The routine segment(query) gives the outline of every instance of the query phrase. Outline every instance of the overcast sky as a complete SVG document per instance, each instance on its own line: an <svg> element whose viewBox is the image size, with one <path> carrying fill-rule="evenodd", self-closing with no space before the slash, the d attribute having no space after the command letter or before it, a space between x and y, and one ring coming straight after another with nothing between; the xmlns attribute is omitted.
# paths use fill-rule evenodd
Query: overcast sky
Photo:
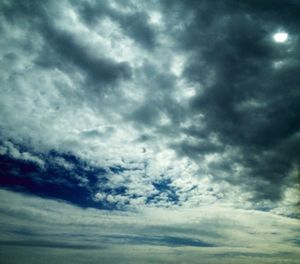
<svg viewBox="0 0 300 264"><path fill-rule="evenodd" d="M296 263L300 256L300 129L300 2L295 0L185 0L143 0L88 0L34 1L0 0L0 257L9 263L44 263L45 257L52 263L200 263L254 263Z"/></svg>

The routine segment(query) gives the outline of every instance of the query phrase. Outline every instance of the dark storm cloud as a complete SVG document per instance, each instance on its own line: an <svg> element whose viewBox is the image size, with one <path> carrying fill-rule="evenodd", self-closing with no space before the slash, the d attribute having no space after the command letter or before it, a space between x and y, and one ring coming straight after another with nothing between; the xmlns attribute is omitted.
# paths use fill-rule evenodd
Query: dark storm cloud
<svg viewBox="0 0 300 264"><path fill-rule="evenodd" d="M131 114L130 119L131 119L140 124L150 125L154 125L157 121L159 118L159 110L155 104L153 103L154 104L143 105L136 110L132 113Z"/></svg>
<svg viewBox="0 0 300 264"><path fill-rule="evenodd" d="M153 49L155 47L156 41L156 36L154 31L149 25L147 21L147 15L143 13L136 13L131 15L119 18L120 23L122 26L124 31L130 36L138 43L145 48L149 49Z"/></svg>
<svg viewBox="0 0 300 264"><path fill-rule="evenodd" d="M32 71L40 70L52 80L53 71L59 69L66 79L70 79L72 83L69 93L61 93L61 86L66 86L65 82L51 86L49 90L59 89L58 96L48 95L51 102L44 110L54 101L56 109L62 102L67 109L71 102L83 101L78 92L89 99L83 102L97 112L97 116L115 114L119 118L106 120L108 127L113 123L117 123L116 129L101 130L92 126L93 120L71 130L80 135L78 145L82 146L89 140L107 141L122 134L122 128L134 127L136 134L126 141L116 140L118 147L138 141L150 144L154 143L166 149L171 146L181 156L192 158L200 168L207 155L218 154L221 158L206 164L205 173L212 175L216 182L225 180L231 184L240 185L252 193L255 201L266 199L278 200L286 187L293 184L297 179L289 178L290 171L299 164L299 115L300 109L299 82L300 61L299 28L299 4L295 1L239 1L214 1L158 1L153 9L162 14L162 20L155 25L149 23L149 14L146 3L139 6L131 1L120 1L112 4L108 1L82 2L65 1L58 5L39 1L10 1L0 4L3 18L11 28L21 30L24 23L26 38L17 40L22 44L3 57L7 61L14 61L25 52L23 59L33 54ZM134 63L120 62L106 51L93 45L93 40L84 42L76 26L79 25L91 33L91 38L96 35L117 44L118 38L131 39L144 49L134 49L125 41L126 53L135 52L138 58L124 57ZM110 21L119 30L117 39L99 31L99 21ZM186 56L182 75L176 75L169 70L178 54ZM94 105L91 100L97 92L107 87L117 87L109 94L118 99L98 99ZM277 30L285 30L290 34L287 43L275 43L271 37ZM185 97L181 80L196 88L196 96ZM120 189L100 189L117 195L126 193L126 186L116 186ZM69 10L76 18L73 27L63 24L73 20L65 14L60 14L61 10ZM58 122L71 124L70 116L66 115ZM85 82L77 81L76 72L85 75ZM36 102L33 98L27 109L36 109ZM128 87L120 85L121 80L132 81ZM14 175L21 166L17 165L10 173ZM90 196L90 190L85 190L80 198L86 195ZM37 172L32 172L28 178L32 180ZM36 138L44 132L37 129ZM158 42L158 35L167 37ZM67 133L58 138L70 138ZM29 113L26 120L34 120ZM171 192L173 201L179 200ZM35 92L26 96L32 99ZM46 114L39 118L46 121ZM76 197L70 196L73 200L77 203ZM27 89L33 85L29 81ZM58 97L65 97L60 102ZM16 113L11 111L13 118Z"/></svg>
<svg viewBox="0 0 300 264"><path fill-rule="evenodd" d="M198 263L200 254L202 263L209 263L217 257L216 263L252 263L255 257L258 263L282 261L296 263L299 258L299 220L299 214L297 197L300 177L299 113L300 31L299 5L297 1L173 0L151 1L129 0L64 0L60 1L16 0L0 1L0 77L1 83L0 114L0 259L13 263L44 263L46 259L55 263ZM283 30L290 35L285 43L274 43L273 33Z"/></svg>
<svg viewBox="0 0 300 264"><path fill-rule="evenodd" d="M204 154L214 153L219 152L223 149L223 147L208 140L197 141L197 143L193 142L190 142L186 140L177 145L173 145L173 146L180 155L186 155L191 157L191 158L203 155Z"/></svg>
<svg viewBox="0 0 300 264"><path fill-rule="evenodd" d="M108 17L119 24L123 31L134 40L143 47L147 49L151 49L155 48L156 42L156 34L154 29L149 25L148 20L148 15L144 12L137 10L136 6L133 5L128 2L119 2L120 10L114 9L110 7L106 1L100 1L102 2L90 3L86 3L77 7L81 15L82 20L91 25L95 24L99 18ZM122 12L122 9L130 7L131 11L129 14Z"/></svg>
<svg viewBox="0 0 300 264"><path fill-rule="evenodd" d="M55 29L47 25L42 30L44 37L45 35L46 44L44 49L48 50L38 59L38 63L45 67L49 62L51 67L60 66L62 61L65 63L70 62L82 71L86 73L89 79L94 85L101 84L110 84L115 82L120 79L126 79L130 78L130 66L126 63L116 63L113 59L102 57L97 57L88 50L88 47L81 46L76 39L66 32ZM49 52L51 55L51 49L59 55L59 56L55 62L49 60Z"/></svg>
<svg viewBox="0 0 300 264"><path fill-rule="evenodd" d="M298 31L297 24L300 23L299 13L300 5L298 1L294 0L283 1L277 0L273 1L263 0L262 1L258 0L250 1L252 0L247 0L240 4L248 10L253 11L258 13L262 16L269 19L276 19L276 22L280 24L281 23L286 26L287 26L291 29Z"/></svg>
<svg viewBox="0 0 300 264"><path fill-rule="evenodd" d="M45 0L43 4L39 1L35 0L28 0L26 1L3 1L0 5L1 9L1 13L10 21L17 23L18 22L26 17L27 21L32 21L36 19L41 13L43 9L43 8L49 1Z"/></svg>
<svg viewBox="0 0 300 264"><path fill-rule="evenodd" d="M124 79L129 79L131 76L131 69L128 63L124 62L116 62L115 60L104 55L98 56L87 46L82 45L77 36L55 26L55 22L48 12L48 6L44 3L37 1L26 1L19 3L13 2L7 5L2 5L2 12L4 16L13 26L17 26L21 23L29 24L33 32L38 33L43 39L44 43L42 49L38 51L39 55L35 62L37 66L49 68L59 68L71 74L74 70L79 70L86 75L89 86L96 87L99 85L105 85L114 84L118 81ZM31 47L25 45L25 50ZM54 9L54 13L59 11Z"/></svg>
<svg viewBox="0 0 300 264"><path fill-rule="evenodd" d="M186 66L184 74L187 79L196 85L203 85L202 90L190 101L189 116L195 116L200 113L205 115L197 121L204 126L197 130L194 125L185 129L185 133L200 141L207 139L213 132L217 135L223 145L238 148L240 154L238 158L226 160L232 164L236 162L248 170L242 178L231 176L235 173L228 165L231 183L240 184L247 182L247 178L251 180L246 189L253 191L254 198L258 200L265 199L276 200L280 198L283 190L291 182L288 177L289 173L293 167L299 165L300 149L299 131L300 125L300 95L299 90L300 78L298 73L300 69L299 46L299 18L300 6L294 1L222 1L187 1L170 3L170 11L182 10L172 22L188 21L184 26L173 32L178 41L178 49L183 50L189 50L193 55ZM210 143L204 148L196 142L191 147L185 140L180 147L177 146L178 151L196 159L204 151L216 153L222 153L222 149L214 148ZM281 45L272 41L272 36L280 27L290 34L290 41ZM283 62L282 67L275 67L275 62ZM211 173L218 179L218 170Z"/></svg>
<svg viewBox="0 0 300 264"><path fill-rule="evenodd" d="M134 122L137 126L142 126L156 128L156 132L169 135L176 131L182 117L183 111L182 107L170 96L174 90L176 81L173 74L158 71L158 67L148 61L144 61L143 65L140 68L136 69L136 74L140 76L143 80L143 84L146 88L146 96L147 100L140 102L131 113L126 115L129 120ZM160 126L160 119L164 115L171 119L172 123L169 128Z"/></svg>

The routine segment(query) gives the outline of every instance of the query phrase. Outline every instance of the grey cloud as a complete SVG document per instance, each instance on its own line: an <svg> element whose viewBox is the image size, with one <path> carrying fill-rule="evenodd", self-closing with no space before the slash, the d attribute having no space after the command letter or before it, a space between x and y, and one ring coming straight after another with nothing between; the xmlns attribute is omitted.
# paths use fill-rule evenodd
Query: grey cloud
<svg viewBox="0 0 300 264"><path fill-rule="evenodd" d="M66 63L65 59L70 62L77 67L82 71L86 73L88 77L92 82L93 85L110 84L114 83L120 79L129 79L131 74L130 67L126 62L118 63L112 59L103 57L98 58L93 54L88 51L88 47L83 47L69 34L60 30L55 29L51 27L47 26L43 28L43 33L45 37L46 43L44 49L48 49L47 53L38 59L38 63L43 66L49 63L48 56L49 49L53 49L59 56L56 61L55 65L49 65L52 67L59 66L64 59L64 64Z"/></svg>
<svg viewBox="0 0 300 264"><path fill-rule="evenodd" d="M160 112L156 105L153 103L154 104L143 105L137 109L132 113L131 113L129 118L133 120L139 124L152 125L156 125L154 124L158 121L160 114Z"/></svg>
<svg viewBox="0 0 300 264"><path fill-rule="evenodd" d="M83 20L90 25L95 24L99 18L108 17L112 19L117 22L125 33L133 39L139 44L143 47L150 50L155 48L156 42L156 33L154 29L149 25L148 20L148 15L144 12L139 11L134 4L130 4L130 2L125 3L123 2L118 2L120 9L125 8L131 7L131 13L125 13L119 10L111 8L105 0L101 2L93 3L86 3L77 7L81 15Z"/></svg>
<svg viewBox="0 0 300 264"><path fill-rule="evenodd" d="M242 254L244 263L251 263L255 253L259 263L264 261L265 253L268 260L274 257L275 264L278 257L282 260L294 263L299 254L297 248L297 236L299 232L299 224L297 220L266 213L233 209L224 209L210 207L198 209L184 210L178 209L174 210L146 209L141 212L121 212L103 211L87 209L85 210L56 201L47 200L36 197L28 196L1 190L0 195L2 202L0 208L1 217L0 254L15 263L21 263L20 259L28 261L34 256L44 259L51 256L51 260L58 256L55 252L59 251L58 261L68 262L69 254L77 255L73 262L82 263L81 258L85 257L88 263L99 263L99 256L103 263L110 263L117 253L120 264L127 258L137 263L152 263L154 259L148 259L149 252L157 257L156 263L169 263L177 261L177 257L181 256L184 263L199 263L199 250L201 247L201 256L206 255L204 263L211 263L211 259L220 256L221 263L229 263L236 259L232 258L236 254ZM274 252L287 252L274 256ZM5 207L8 201L10 204L10 208ZM35 263L43 263L34 258Z"/></svg>
<svg viewBox="0 0 300 264"><path fill-rule="evenodd" d="M143 13L137 13L135 14L120 18L120 22L125 32L139 43L144 47L148 49L152 49L155 47L156 41L156 37L155 32L149 25L147 21L147 15Z"/></svg>
<svg viewBox="0 0 300 264"><path fill-rule="evenodd" d="M2 169L1 186L20 193L0 189L0 259L12 263L62 263L198 263L200 256L202 263L298 263L299 221L293 218L299 218L300 150L299 124L300 102L299 84L300 58L300 4L293 0L254 0L236 1L232 0L142 1L136 0L70 1L8 1L0 1L0 77L1 81L0 112L0 155ZM285 30L289 35L286 43L275 43L273 33ZM82 209L54 199L60 199L80 205Z"/></svg>
<svg viewBox="0 0 300 264"><path fill-rule="evenodd" d="M57 13L60 11L50 6L51 12L48 12L48 8L47 3L42 3L38 1L26 1L21 3L13 2L8 5L4 5L3 10L3 14L7 21L11 22L13 26L19 26L22 21L26 21L26 26L32 27L32 32L35 32L34 37L38 34L44 41L43 47L34 51L40 53L35 62L39 67L53 68L60 68L70 74L77 69L86 74L89 86L97 87L110 84L114 84L119 80L131 78L131 69L128 63L124 62L118 63L113 58L109 58L104 55L100 57L94 54L88 47L81 44L78 37L62 29L57 28L54 24L52 13ZM31 41L27 41L27 44L23 47L23 51L27 52ZM63 8L65 3L61 3ZM35 45L34 40L31 45Z"/></svg>
<svg viewBox="0 0 300 264"><path fill-rule="evenodd" d="M1 7L1 12L5 17L7 19L14 23L21 22L26 17L31 22L32 22L40 15L44 8L49 2L47 0L42 3L40 1L32 0L28 0L26 1L4 1L0 3Z"/></svg>
<svg viewBox="0 0 300 264"><path fill-rule="evenodd" d="M116 243L127 243L135 245L135 244L140 245L154 245L158 246L181 247L187 246L200 247L215 247L217 246L197 239L186 238L180 237L166 236L144 237L135 236L121 235L117 235L115 236L105 236L106 239L111 242Z"/></svg>
<svg viewBox="0 0 300 264"><path fill-rule="evenodd" d="M22 33L26 37L9 40L5 46L16 45L11 49L6 50L2 61L10 73L4 77L12 82L7 82L6 101L14 103L3 104L7 115L3 119L3 134L16 135L24 140L24 132L39 146L41 141L53 142L66 152L74 150L74 155L80 155L90 149L94 148L89 158L96 160L101 156L101 162L119 166L126 149L142 143L137 149L147 149L146 154L132 158L151 165L151 151L174 149L180 158L184 155L199 168L186 172L190 176L197 176L201 180L203 174L212 176L216 184L223 185L223 181L241 187L242 192L252 192L254 202L265 200L279 201L286 188L300 181L289 172L299 165L299 82L299 31L297 27L299 20L296 15L298 5L289 1L283 4L276 0L273 7L266 2L206 1L163 1L152 4L118 1L115 8L107 1L95 2L65 1L57 5L39 1L13 2L2 4L4 26ZM137 52L132 56L126 52L123 63L113 57L119 52L108 54L83 40L76 29L72 30L65 24L72 19L59 12L69 8L73 12L82 27L115 43L117 39L98 31L98 22L108 18L120 28L118 38L132 39L141 45L136 49L124 42L128 52ZM157 31L149 21L148 5L153 5L162 14L162 23ZM273 42L272 34L279 29L285 29L290 35L289 41L281 45ZM173 59L182 54L185 59L182 74L172 73ZM165 170L164 164L159 164L152 174L159 174ZM113 130L98 129L97 124L119 127ZM195 95L184 95L190 85L195 91ZM41 85L46 88L36 96L35 89ZM280 18L278 7L290 18ZM18 63L25 65L24 61L30 62L25 71ZM19 119L14 109L23 109ZM216 155L217 159L206 162L206 158ZM19 93L25 103L19 103ZM47 128L48 121L55 129ZM96 139L99 148L92 146ZM81 74L85 77L85 81L77 77ZM32 33L31 38L27 38L28 31ZM41 81L45 77L45 87ZM173 174L182 175L179 171ZM128 176L120 174L120 178Z"/></svg>
<svg viewBox="0 0 300 264"><path fill-rule="evenodd" d="M173 145L173 146L177 151L180 155L186 155L192 158L196 158L196 160L200 156L204 154L214 153L218 153L222 151L223 147L208 140L202 140L194 142L185 141L179 142L181 143L177 145Z"/></svg>
<svg viewBox="0 0 300 264"><path fill-rule="evenodd" d="M86 130L82 132L81 131L81 135L85 138L92 138L109 137L113 132L114 134L115 129L114 127L108 126L106 127L105 127L97 129Z"/></svg>
<svg viewBox="0 0 300 264"><path fill-rule="evenodd" d="M0 242L0 246L6 246L6 247L10 246L19 247L40 248L51 248L64 249L85 250L91 250L95 249L100 250L104 248L103 246L84 245L71 243L56 242L41 240L32 240L12 241L7 241L3 240L1 241Z"/></svg>
<svg viewBox="0 0 300 264"><path fill-rule="evenodd" d="M177 135L179 134L179 124L185 117L185 110L174 98L174 92L176 85L176 80L175 76L166 71L167 72L162 72L156 65L145 60L142 66L135 70L135 74L140 78L141 86L144 87L145 99L137 104L131 112L125 115L127 119L134 122L137 127L144 126L153 128L158 135L162 134L166 136ZM161 119L167 118L170 124L161 124Z"/></svg>
<svg viewBox="0 0 300 264"><path fill-rule="evenodd" d="M211 132L216 133L223 145L237 147L240 152L240 158L236 161L247 170L242 178L235 178L236 184L241 185L246 176L253 180L252 186L243 186L249 190L253 190L254 198L258 200L265 199L278 200L287 185L289 174L293 167L299 163L299 158L300 141L297 135L299 131L300 95L298 87L300 82L299 75L294 73L299 71L300 60L298 55L299 45L298 39L300 32L296 29L299 21L294 12L300 7L292 1L275 1L274 5L267 1L256 3L249 1L242 3L237 3L233 1L203 1L200 5L199 1L187 1L183 3L174 3L172 10L179 7L184 10L177 23L183 20L189 21L182 30L176 32L179 50L189 50L193 54L184 71L184 76L194 84L203 87L196 97L191 100L188 115L193 116L200 114L205 116L197 121L203 124L202 130L197 130L193 127L185 128L185 133L193 137L205 140ZM272 41L272 34L282 27L290 33L291 42L280 46ZM186 149L186 155L197 158L203 149L196 145L188 148L186 142L182 142L182 147L177 150ZM275 61L283 61L287 62L280 68L274 68ZM286 15L285 19L280 19L282 9ZM193 18L188 20L187 15L193 14ZM286 143L293 139L294 145ZM218 178L217 173L213 173Z"/></svg>

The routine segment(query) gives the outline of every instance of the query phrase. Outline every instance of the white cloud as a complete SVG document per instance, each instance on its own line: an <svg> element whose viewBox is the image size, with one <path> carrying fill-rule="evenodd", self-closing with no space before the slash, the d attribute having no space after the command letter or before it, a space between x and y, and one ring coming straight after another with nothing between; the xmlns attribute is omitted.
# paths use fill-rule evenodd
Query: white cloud
<svg viewBox="0 0 300 264"><path fill-rule="evenodd" d="M231 263L235 261L242 263L253 263L253 259L260 263L287 261L295 264L299 256L298 246L295 242L299 236L299 220L278 216L271 213L236 209L229 207L207 206L191 209L173 209L143 208L135 212L100 211L95 209L82 209L60 202L22 195L7 191L1 190L0 194L1 202L0 207L2 231L0 237L0 243L7 243L7 256L10 260L13 256L9 255L10 245L21 245L22 241L27 241L27 248L20 247L19 257L30 252L39 258L51 255L68 262L68 254L75 254L80 258L86 256L91 263L98 262L100 257L104 263L110 263L115 259L121 263L128 263L123 259L131 259L130 263L152 263L154 257L156 263L167 263L175 258L187 263L198 263L200 251L205 263L211 263L212 259L221 263ZM190 245L194 241L201 241L209 244L214 247L197 247ZM64 254L59 256L55 255L58 249ZM44 248L36 252L36 246ZM154 254L152 260L148 254ZM20 258L14 263L20 263ZM286 252L282 256L280 252Z"/></svg>
<svg viewBox="0 0 300 264"><path fill-rule="evenodd" d="M85 83L84 74L75 68L60 67L58 63L44 68L38 62L42 53L48 51L47 40L30 22L20 25L11 25L1 16L1 21L4 37L0 39L1 51L1 69L0 76L2 81L0 103L1 107L0 126L4 139L32 148L32 152L22 152L12 143L6 143L0 147L0 154L8 154L15 158L31 161L43 166L44 161L32 153L47 154L51 149L63 153L72 153L84 160L91 166L99 166L109 171L111 167L119 166L128 170L122 172L110 173L108 186L114 188L126 186L126 194L113 197L102 194L102 190L97 190L94 199L101 200L117 201L122 204L127 203L130 196L138 196L128 202L133 206L146 202L149 196L157 195L155 206L171 206L166 193L161 193L153 187L152 182L170 179L170 186L178 197L181 207L191 207L210 204L235 204L239 207L250 208L258 205L246 203L250 195L241 188L230 185L226 179L240 179L248 170L238 163L230 162L240 156L237 150L227 146L222 153L206 153L194 159L186 156L180 157L173 147L175 143L181 144L184 140L200 148L211 142L222 147L222 143L212 137L200 140L192 135L188 135L182 131L194 125L197 132L205 129L204 114L186 116L192 99L214 83L215 73L203 80L203 87L199 84L191 83L182 77L187 62L192 59L192 53L181 54L173 50L177 43L171 33L167 19L156 4L132 1L133 10L144 13L157 35L157 44L154 50L146 50L127 34L118 21L108 14L99 17L93 26L87 23L80 17L79 8L73 6L71 2L64 1L59 3L53 3L46 7L48 21L54 29L61 30L72 38L87 54L91 54L96 58L110 58L117 63L126 62L130 65L132 72L131 80L123 80L108 87L102 85ZM120 2L108 1L114 12L114 16L135 13ZM153 121L150 125L145 120L145 114L139 121L130 116L134 112L139 112L144 105ZM296 203L289 198L280 205L280 214ZM258 107L256 101L247 101L237 107L246 108ZM234 175L222 168L224 160L235 169ZM73 166L60 158L54 162L68 169ZM172 30L185 25L178 23ZM189 24L191 17L184 22ZM46 56L50 60L53 54ZM275 208L277 204L270 204Z"/></svg>
<svg viewBox="0 0 300 264"><path fill-rule="evenodd" d="M37 164L41 167L44 167L45 163L42 159L37 156L31 154L31 153L23 151L24 152L20 152L19 150L12 142L8 141L4 141L2 146L0 146L0 155L8 155L12 157L14 159L27 161L36 163Z"/></svg>

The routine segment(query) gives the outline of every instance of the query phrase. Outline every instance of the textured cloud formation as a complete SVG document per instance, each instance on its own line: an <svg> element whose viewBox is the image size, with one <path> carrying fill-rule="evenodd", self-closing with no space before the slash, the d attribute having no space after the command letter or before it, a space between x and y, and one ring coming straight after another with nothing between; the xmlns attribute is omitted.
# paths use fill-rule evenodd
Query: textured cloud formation
<svg viewBox="0 0 300 264"><path fill-rule="evenodd" d="M34 195L44 198L65 201L93 213L89 208L128 212L144 210L179 210L184 215L190 208L204 208L202 212L209 211L209 207L248 210L260 219L263 211L276 219L293 220L286 218L277 218L274 214L299 219L300 155L299 115L300 111L300 59L299 2L291 0L254 1L213 0L163 1L107 1L39 1L22 1L1 1L0 6L0 143L0 187L7 190ZM148 233L132 235L110 231L95 244L89 244L85 247L99 249L108 244L122 241L132 245L140 244L181 247L202 247L209 251L223 244L218 240L191 237L186 234L165 231L161 237L158 232L148 238ZM12 241L8 236L0 243L16 247L29 247L84 249L85 245L73 245L68 238L65 244L59 240L28 239ZM245 259L255 252L233 252L229 253ZM278 42L273 37L279 32L287 34L286 41ZM6 195L15 195L4 191L0 198L4 200ZM151 248L143 248L140 257ZM72 208L80 215L84 210ZM218 251L219 257L228 252ZM237 230L245 230L238 224Z"/></svg>
<svg viewBox="0 0 300 264"><path fill-rule="evenodd" d="M203 194L203 190L216 190L217 200L238 195L244 201L272 206L280 201L299 184L299 97L297 72L299 68L297 15L293 12L300 7L294 2L272 5L252 2L234 3L230 1L198 1L146 2L72 2L64 1L60 3L28 1L20 2L9 1L1 3L2 59L1 133L3 142L12 142L47 159L47 153L54 151L62 154L71 153L91 165L100 167L107 171L112 167L123 168L110 173L111 185L128 191L131 197L119 197L121 193L109 194L109 200L121 198L128 204L133 196L143 203L154 199L193 204ZM274 42L273 35L280 29L289 33L288 42L280 44ZM173 187L163 197L153 193L161 183ZM96 193L95 199L107 198L107 194ZM279 12L279 5L283 13L289 13L285 19ZM151 192L152 196L143 197L145 192ZM194 189L202 189L191 193L185 191Z"/></svg>
<svg viewBox="0 0 300 264"><path fill-rule="evenodd" d="M254 198L276 200L281 198L282 192L292 176L291 172L299 162L299 92L298 87L300 78L295 73L299 70L298 37L299 33L295 27L298 22L293 11L288 18L289 24L281 19L282 14L279 6L274 8L273 3L255 3L251 1L235 5L230 1L210 1L203 6L193 2L186 2L193 18L178 34L181 49L190 50L191 58L184 72L185 77L197 87L200 92L190 101L189 116L195 116L201 114L199 118L195 118L197 123L204 124L199 128L195 128L194 124L187 128L186 132L194 137L200 143L192 144L185 142L178 147L186 154L196 159L207 153L222 153L229 157L212 164L212 172L216 178L224 177L231 182L240 184L244 180L247 184L251 183L251 191L254 191ZM278 27L283 27L286 31L291 32L291 39L284 46L279 46L272 41L272 36ZM221 147L215 144L203 145L202 141L207 139L212 133L221 142ZM232 155L231 151L226 151L226 147L231 147L236 150L238 157ZM243 179L236 177L235 164L242 175ZM299 5L290 3L289 9L299 9ZM277 3L287 11L287 5ZM218 168L222 170L224 175L218 175ZM266 7L267 13L260 9Z"/></svg>
<svg viewBox="0 0 300 264"><path fill-rule="evenodd" d="M263 212L239 210L223 207L206 207L195 209L176 210L168 209L149 209L138 212L122 212L102 211L91 209L83 210L65 203L26 196L2 190L0 194L3 202L12 204L9 209L2 202L0 212L1 216L0 257L10 263L23 263L24 257L34 263L43 263L45 257L50 256L50 263L62 262L67 263L95 263L100 261L104 263L174 263L174 256L179 263L198 263L200 258L205 263L250 263L254 260L260 263L279 263L283 261L296 264L299 257L299 221ZM18 254L11 254L11 250L17 250Z"/></svg>

